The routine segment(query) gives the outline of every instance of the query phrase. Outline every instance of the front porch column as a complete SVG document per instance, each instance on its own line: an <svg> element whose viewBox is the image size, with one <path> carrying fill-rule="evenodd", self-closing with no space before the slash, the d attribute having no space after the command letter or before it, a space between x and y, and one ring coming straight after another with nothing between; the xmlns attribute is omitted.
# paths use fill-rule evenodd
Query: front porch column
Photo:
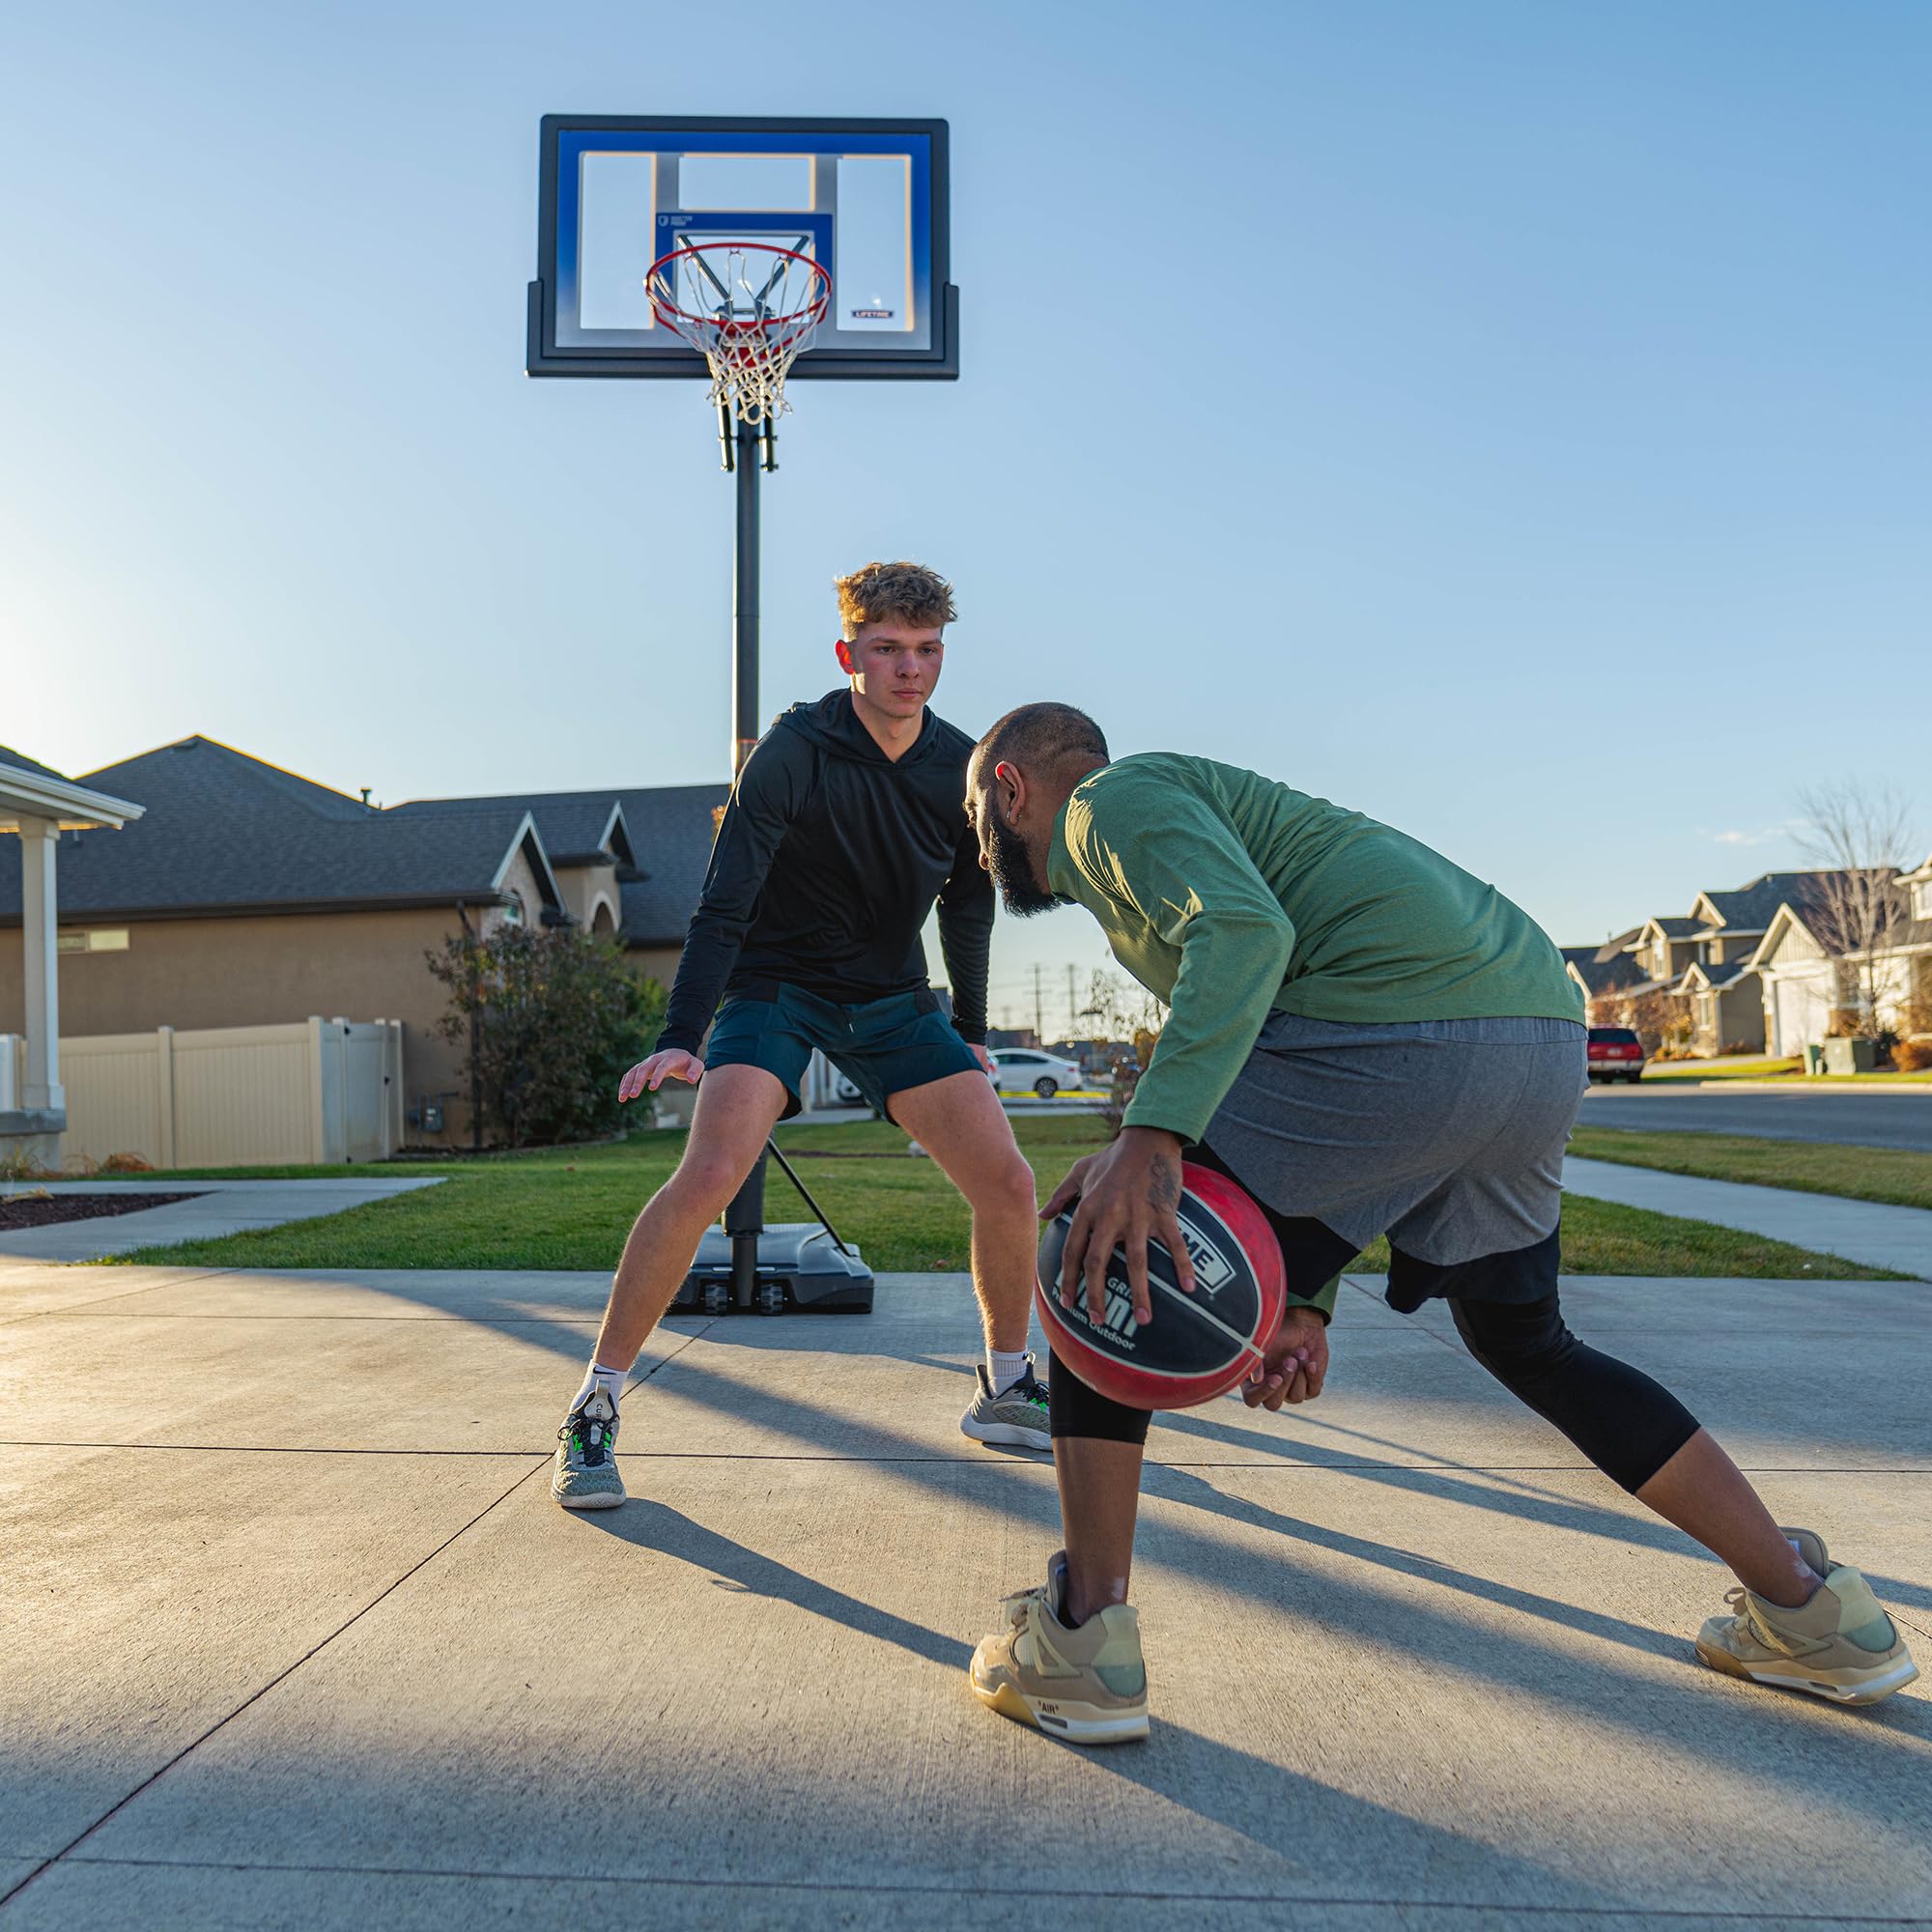
<svg viewBox="0 0 1932 1932"><path fill-rule="evenodd" d="M24 1090L19 1101L26 1110L65 1110L65 1097L59 1070L59 1045L56 855L59 827L54 821L23 816L18 820L22 850L22 890L26 1059Z"/></svg>

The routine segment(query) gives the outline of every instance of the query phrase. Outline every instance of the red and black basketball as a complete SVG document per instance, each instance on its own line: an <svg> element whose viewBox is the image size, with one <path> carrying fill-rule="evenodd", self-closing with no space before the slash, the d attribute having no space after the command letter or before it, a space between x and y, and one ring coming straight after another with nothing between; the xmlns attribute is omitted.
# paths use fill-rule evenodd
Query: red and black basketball
<svg viewBox="0 0 1932 1932"><path fill-rule="evenodd" d="M1070 1305L1061 1303L1056 1283L1073 1214L1070 1207L1048 1225L1039 1249L1036 1300L1041 1323L1059 1361L1098 1393L1125 1405L1146 1409L1180 1408L1205 1403L1239 1384L1262 1360L1262 1350L1278 1326L1285 1304L1285 1271L1279 1244L1261 1208L1232 1179L1207 1168L1184 1162L1179 1219L1195 1268L1195 1293L1181 1291L1166 1245L1150 1241L1148 1255L1151 1321L1145 1328L1135 1321L1124 1252L1117 1245L1108 1261L1105 1319L1097 1324L1088 1315L1083 1285Z"/></svg>

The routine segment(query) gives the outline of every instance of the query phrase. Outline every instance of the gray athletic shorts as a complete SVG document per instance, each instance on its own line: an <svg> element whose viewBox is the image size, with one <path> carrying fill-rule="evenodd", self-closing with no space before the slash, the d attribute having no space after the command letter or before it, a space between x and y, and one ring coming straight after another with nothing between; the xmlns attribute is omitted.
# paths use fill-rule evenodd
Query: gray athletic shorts
<svg viewBox="0 0 1932 1932"><path fill-rule="evenodd" d="M1385 1233L1399 1257L1425 1265L1406 1269L1420 1293L1401 1293L1392 1279L1390 1299L1415 1306L1427 1293L1460 1293L1454 1275L1435 1272L1547 1245L1547 1261L1532 1271L1553 1290L1564 1148L1587 1082L1584 1025L1547 1018L1494 1018L1369 1025L1333 1023L1275 1012L1207 1130L1204 1143L1259 1201L1281 1216L1318 1221L1358 1251ZM1536 1284L1526 1278L1513 1287L1493 1284L1501 1299L1527 1296Z"/></svg>

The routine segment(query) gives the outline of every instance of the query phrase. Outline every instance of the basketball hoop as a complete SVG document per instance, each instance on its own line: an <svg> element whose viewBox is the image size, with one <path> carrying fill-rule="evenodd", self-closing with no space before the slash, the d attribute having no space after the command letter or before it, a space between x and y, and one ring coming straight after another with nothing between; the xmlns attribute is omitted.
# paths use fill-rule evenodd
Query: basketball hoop
<svg viewBox="0 0 1932 1932"><path fill-rule="evenodd" d="M702 353L712 377L709 401L749 426L768 425L789 410L783 387L794 359L809 344L829 307L833 280L826 269L799 250L744 240L681 244L653 264L645 281L656 323Z"/></svg>

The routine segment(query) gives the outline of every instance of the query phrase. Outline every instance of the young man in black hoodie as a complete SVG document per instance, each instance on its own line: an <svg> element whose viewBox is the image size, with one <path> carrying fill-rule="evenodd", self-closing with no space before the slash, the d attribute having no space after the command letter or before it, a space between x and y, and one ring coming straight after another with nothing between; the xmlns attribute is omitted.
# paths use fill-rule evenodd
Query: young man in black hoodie
<svg viewBox="0 0 1932 1932"><path fill-rule="evenodd" d="M799 1110L798 1087L815 1046L934 1158L972 1207L972 1262L987 1351L961 1431L979 1440L1050 1450L1045 1392L1026 1352L1037 1239L1034 1181L991 1084L983 1035L994 895L963 810L966 769L975 742L926 708L942 667L944 627L954 615L951 586L928 568L904 562L869 564L838 583L843 631L837 654L850 687L788 709L751 753L726 806L656 1050L623 1078L619 1096L635 1099L669 1078L702 1083L680 1167L642 1210L625 1245L591 1365L560 1429L552 1493L565 1508L613 1508L627 1495L614 1463L618 1396L639 1350L685 1278L702 1235L738 1190L777 1122ZM949 1022L927 983L921 930L935 905L954 1010Z"/></svg>

